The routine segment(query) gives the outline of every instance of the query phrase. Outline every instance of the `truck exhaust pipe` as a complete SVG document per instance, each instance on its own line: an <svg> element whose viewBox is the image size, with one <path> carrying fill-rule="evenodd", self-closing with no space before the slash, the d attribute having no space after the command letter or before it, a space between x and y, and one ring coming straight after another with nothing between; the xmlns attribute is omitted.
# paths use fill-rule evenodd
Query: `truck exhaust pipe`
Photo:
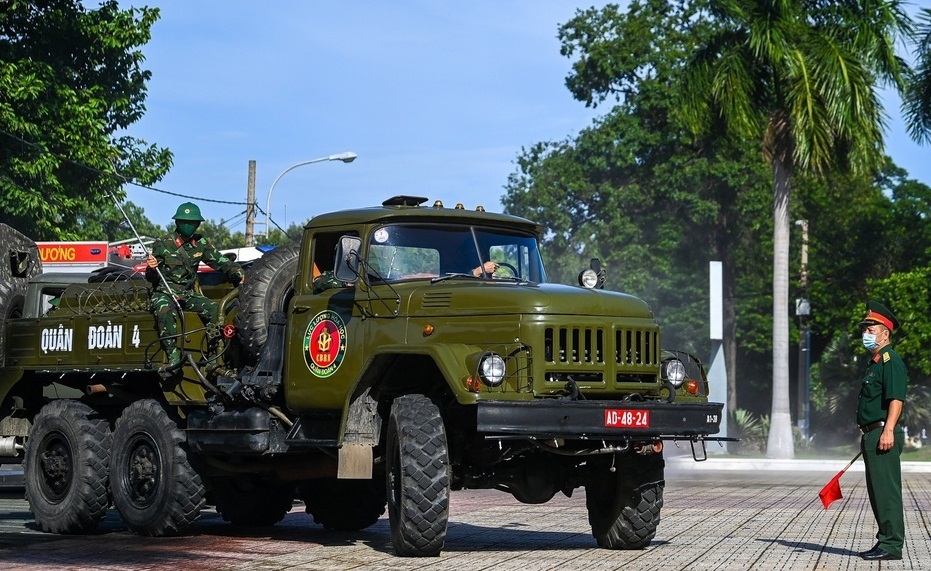
<svg viewBox="0 0 931 571"><path fill-rule="evenodd" d="M0 437L0 457L17 457L24 449L23 445L17 442L17 437L13 436L7 436L5 437Z"/></svg>

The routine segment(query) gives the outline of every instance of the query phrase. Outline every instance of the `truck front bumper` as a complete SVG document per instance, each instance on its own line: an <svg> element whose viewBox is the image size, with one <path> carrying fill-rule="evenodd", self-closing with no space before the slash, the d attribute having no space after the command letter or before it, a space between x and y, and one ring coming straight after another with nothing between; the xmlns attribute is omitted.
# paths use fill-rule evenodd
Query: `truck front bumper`
<svg viewBox="0 0 931 571"><path fill-rule="evenodd" d="M719 432L723 403L681 403L545 399L530 401L477 401L477 430L488 437L519 438L553 438L614 441L619 440L682 439L697 440Z"/></svg>

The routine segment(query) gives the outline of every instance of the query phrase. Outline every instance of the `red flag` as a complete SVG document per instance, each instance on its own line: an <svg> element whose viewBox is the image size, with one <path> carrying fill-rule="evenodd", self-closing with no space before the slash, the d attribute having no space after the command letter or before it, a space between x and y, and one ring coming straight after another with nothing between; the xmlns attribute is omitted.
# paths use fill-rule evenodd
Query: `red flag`
<svg viewBox="0 0 931 571"><path fill-rule="evenodd" d="M844 472L840 472L819 492L819 496L825 509L827 509L831 503L843 497L841 492L840 483L840 479L843 473Z"/></svg>
<svg viewBox="0 0 931 571"><path fill-rule="evenodd" d="M862 453L861 451L836 475L823 487L819 493L819 496L825 509L827 509L831 503L843 497L841 492L840 483L840 479L845 472L846 472Z"/></svg>

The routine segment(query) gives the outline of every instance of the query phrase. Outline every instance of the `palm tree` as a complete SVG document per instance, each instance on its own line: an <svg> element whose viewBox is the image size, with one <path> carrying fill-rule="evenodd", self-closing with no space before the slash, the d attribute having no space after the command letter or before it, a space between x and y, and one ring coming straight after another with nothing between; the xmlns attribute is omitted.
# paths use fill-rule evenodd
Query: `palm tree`
<svg viewBox="0 0 931 571"><path fill-rule="evenodd" d="M931 142L931 8L925 8L918 14L918 35L915 49L916 63L914 73L910 76L908 84L903 95L903 106L911 135L917 142Z"/></svg>
<svg viewBox="0 0 931 571"><path fill-rule="evenodd" d="M764 159L771 165L773 176L774 259L773 264L773 396L767 456L777 458L794 458L789 392L789 310L788 287L789 251L789 205L793 172L804 170L817 172L834 166L869 172L883 161L884 112L879 100L878 83L901 87L905 65L895 54L896 39L907 32L909 20L897 0L709 0L709 13L718 28L707 45L698 48L686 67L681 113L696 136L731 134L761 140Z"/></svg>

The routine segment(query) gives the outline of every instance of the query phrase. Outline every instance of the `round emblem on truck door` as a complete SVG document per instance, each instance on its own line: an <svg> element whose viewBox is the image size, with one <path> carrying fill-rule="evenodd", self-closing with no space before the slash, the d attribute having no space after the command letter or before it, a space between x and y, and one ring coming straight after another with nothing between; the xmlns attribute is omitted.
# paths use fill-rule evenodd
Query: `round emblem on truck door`
<svg viewBox="0 0 931 571"><path fill-rule="evenodd" d="M303 346L305 362L312 373L318 377L325 378L334 374L339 367L345 355L346 349L347 334L345 325L340 315L331 310L326 310L317 314L310 322L304 335Z"/></svg>

